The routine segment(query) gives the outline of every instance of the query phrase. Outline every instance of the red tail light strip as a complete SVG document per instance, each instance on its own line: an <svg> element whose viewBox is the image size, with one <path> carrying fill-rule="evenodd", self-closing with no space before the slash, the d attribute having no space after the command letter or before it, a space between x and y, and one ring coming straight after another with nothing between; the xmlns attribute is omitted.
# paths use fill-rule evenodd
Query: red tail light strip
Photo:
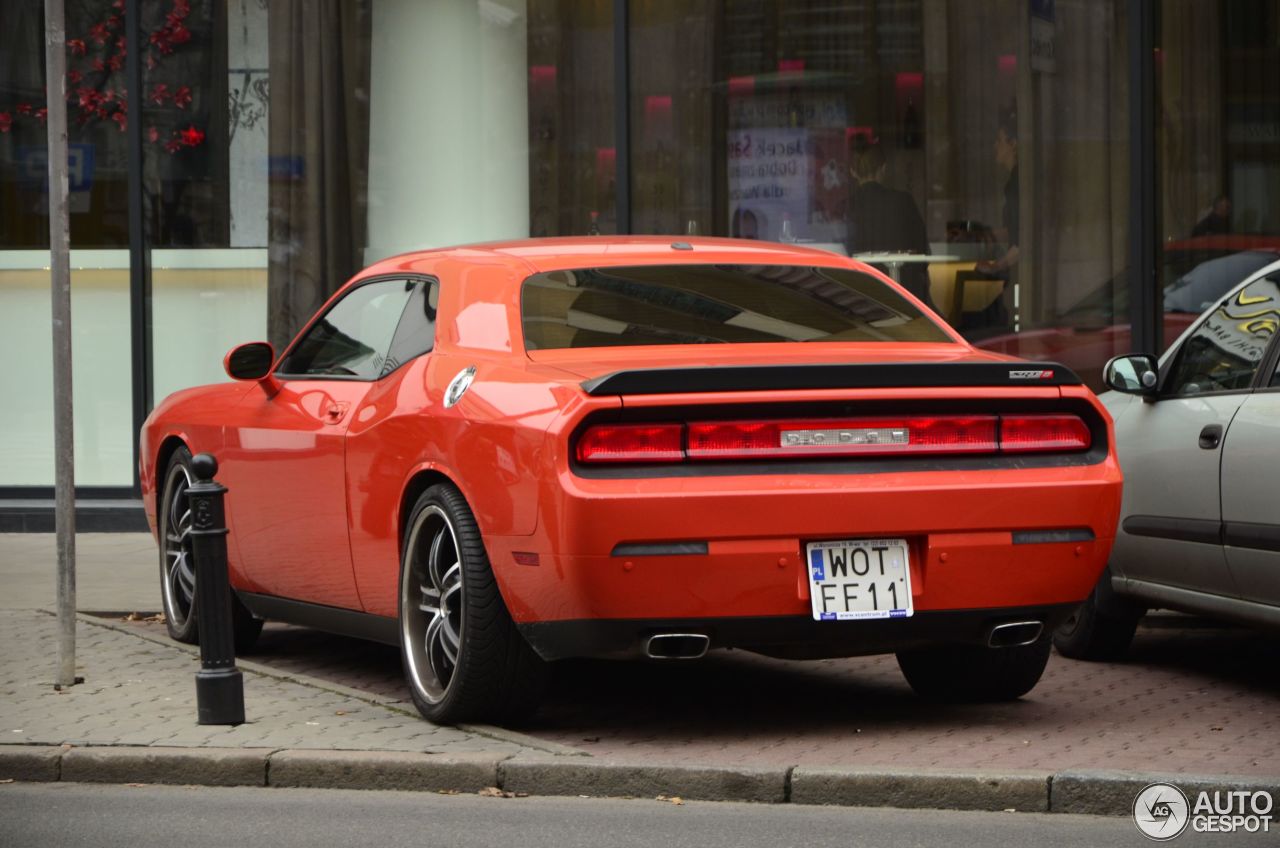
<svg viewBox="0 0 1280 848"><path fill-rule="evenodd" d="M684 460L683 441L684 424L667 424L621 425L599 425L589 428L582 436L577 445L577 457L580 462L592 463L678 462Z"/></svg>
<svg viewBox="0 0 1280 848"><path fill-rule="evenodd" d="M883 418L825 419L598 425L589 428L577 442L577 459L584 463L667 463L687 461L771 459L775 458L1057 452L1083 451L1091 447L1091 432L1083 420L1071 414L1010 415L948 415Z"/></svg>
<svg viewBox="0 0 1280 848"><path fill-rule="evenodd" d="M994 452L997 448L997 416L933 416L887 419L816 420L692 423L688 425L687 457L692 460L762 458L808 456L873 456L904 454Z"/></svg>
<svg viewBox="0 0 1280 848"><path fill-rule="evenodd" d="M1002 452L1032 452L1075 451L1088 449L1091 444L1091 435L1088 427L1082 419L1073 415L1021 415L1002 417L1000 443Z"/></svg>

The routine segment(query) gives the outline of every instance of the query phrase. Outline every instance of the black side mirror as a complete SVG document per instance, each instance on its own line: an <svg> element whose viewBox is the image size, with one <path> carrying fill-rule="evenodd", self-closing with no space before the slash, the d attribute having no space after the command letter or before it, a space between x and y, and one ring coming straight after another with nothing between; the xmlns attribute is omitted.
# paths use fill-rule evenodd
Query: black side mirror
<svg viewBox="0 0 1280 848"><path fill-rule="evenodd" d="M1112 358L1104 367L1103 380L1107 387L1119 392L1153 398L1157 395L1159 380L1158 365L1154 356L1146 354L1131 354Z"/></svg>
<svg viewBox="0 0 1280 848"><path fill-rule="evenodd" d="M274 362L274 349L268 342L250 342L238 346L230 350L224 359L224 369L229 376L236 380L259 380L268 375Z"/></svg>

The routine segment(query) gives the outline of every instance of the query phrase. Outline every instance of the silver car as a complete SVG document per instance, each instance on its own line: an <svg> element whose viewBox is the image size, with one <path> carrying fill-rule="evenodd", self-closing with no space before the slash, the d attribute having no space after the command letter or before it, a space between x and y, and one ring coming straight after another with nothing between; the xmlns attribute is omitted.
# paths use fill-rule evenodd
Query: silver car
<svg viewBox="0 0 1280 848"><path fill-rule="evenodd" d="M1125 478L1121 518L1110 564L1089 599L1056 633L1053 641L1062 655L1083 659L1113 659L1128 647L1140 617L1149 608L1166 608L1230 619L1253 625L1280 627L1280 359L1280 261L1253 273L1210 305L1157 362L1149 355L1118 356L1107 365L1103 378L1112 390L1100 396L1115 420L1117 447Z"/></svg>

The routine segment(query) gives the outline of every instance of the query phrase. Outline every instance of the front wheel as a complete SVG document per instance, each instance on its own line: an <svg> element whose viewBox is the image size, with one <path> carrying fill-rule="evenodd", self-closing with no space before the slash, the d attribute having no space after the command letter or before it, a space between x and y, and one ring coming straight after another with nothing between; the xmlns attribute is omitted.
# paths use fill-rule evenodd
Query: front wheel
<svg viewBox="0 0 1280 848"><path fill-rule="evenodd" d="M460 492L448 484L437 484L423 492L412 511L402 550L399 605L402 660L412 699L424 718L437 723L517 720L535 711L546 681L546 666L516 629L501 596L472 512Z"/></svg>
<svg viewBox="0 0 1280 848"><path fill-rule="evenodd" d="M188 491L195 479L191 467L192 455L186 447L180 447L174 453L166 466L158 513L162 607L168 634L176 641L191 644L199 643L196 567L192 547L192 516ZM233 592L231 598L234 645L237 653L247 652L255 644L263 626L243 605Z"/></svg>
<svg viewBox="0 0 1280 848"><path fill-rule="evenodd" d="M989 647L965 645L940 647L898 652L897 657L901 671L913 690L922 697L932 700L954 702L985 702L1014 700L1029 692L1039 681L1047 664L1051 646L1048 639L1041 639L1031 644L1005 647Z"/></svg>

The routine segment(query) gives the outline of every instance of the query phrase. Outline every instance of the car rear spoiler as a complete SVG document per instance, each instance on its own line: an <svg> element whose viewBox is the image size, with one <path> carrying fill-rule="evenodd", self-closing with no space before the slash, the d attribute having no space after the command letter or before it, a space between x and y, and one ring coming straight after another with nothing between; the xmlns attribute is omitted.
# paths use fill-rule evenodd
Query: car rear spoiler
<svg viewBox="0 0 1280 848"><path fill-rule="evenodd" d="M680 367L622 370L586 381L580 386L592 396L743 391L916 387L974 387L1028 385L1048 386L1079 385L1082 381L1074 372L1058 363L1046 362L959 362L951 363L802 364L798 365Z"/></svg>

